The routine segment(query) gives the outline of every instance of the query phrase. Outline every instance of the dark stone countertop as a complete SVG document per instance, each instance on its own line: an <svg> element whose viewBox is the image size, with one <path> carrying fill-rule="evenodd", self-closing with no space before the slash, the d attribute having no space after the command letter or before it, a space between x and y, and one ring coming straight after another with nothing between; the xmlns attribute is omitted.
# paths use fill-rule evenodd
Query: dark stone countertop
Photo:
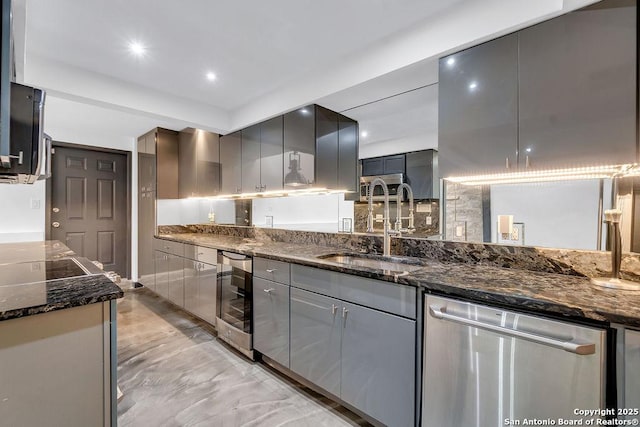
<svg viewBox="0 0 640 427"><path fill-rule="evenodd" d="M122 289L105 276L103 272L86 258L74 256L74 252L60 242L50 241L46 242L18 243L0 244L0 321L12 319L120 298L124 295Z"/></svg>
<svg viewBox="0 0 640 427"><path fill-rule="evenodd" d="M621 324L640 328L640 292L605 289L593 285L588 278L567 275L458 263L445 263L422 258L418 259L423 268L401 275L385 274L380 270L344 265L322 259L326 255L351 252L343 248L297 243L266 242L232 236L192 233L168 235L160 235L159 238L284 261L382 280L420 287L429 292L532 312L575 320L584 319L599 322Z"/></svg>

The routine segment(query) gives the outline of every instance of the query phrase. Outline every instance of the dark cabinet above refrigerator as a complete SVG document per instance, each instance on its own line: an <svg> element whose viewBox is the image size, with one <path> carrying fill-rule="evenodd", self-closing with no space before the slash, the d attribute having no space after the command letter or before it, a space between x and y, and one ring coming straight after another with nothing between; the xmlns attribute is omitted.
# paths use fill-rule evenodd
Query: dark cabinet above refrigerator
<svg viewBox="0 0 640 427"><path fill-rule="evenodd" d="M439 199L438 159L438 151L431 149L372 158L362 159L362 177L387 176L392 175L397 176L402 175L403 181L411 186L414 195L414 199Z"/></svg>

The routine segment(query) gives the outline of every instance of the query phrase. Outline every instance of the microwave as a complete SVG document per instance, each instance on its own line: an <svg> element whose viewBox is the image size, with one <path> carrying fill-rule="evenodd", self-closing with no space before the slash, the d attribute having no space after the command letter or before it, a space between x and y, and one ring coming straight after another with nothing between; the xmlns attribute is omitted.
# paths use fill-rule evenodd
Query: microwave
<svg viewBox="0 0 640 427"><path fill-rule="evenodd" d="M16 183L31 184L38 180L48 178L51 170L51 139L43 133L43 121L45 94L43 90L11 82L10 109L10 146L10 168L0 168L0 183Z"/></svg>
<svg viewBox="0 0 640 427"><path fill-rule="evenodd" d="M395 200L398 190L399 185L404 182L404 175L400 173L398 174L394 174L371 176L364 176L360 177L360 201L364 202L368 201L368 193L371 182L377 178L381 178L387 186L390 199ZM373 201L384 201L384 193L381 186L377 185L374 189L373 196ZM403 202L405 197L404 195L403 195Z"/></svg>

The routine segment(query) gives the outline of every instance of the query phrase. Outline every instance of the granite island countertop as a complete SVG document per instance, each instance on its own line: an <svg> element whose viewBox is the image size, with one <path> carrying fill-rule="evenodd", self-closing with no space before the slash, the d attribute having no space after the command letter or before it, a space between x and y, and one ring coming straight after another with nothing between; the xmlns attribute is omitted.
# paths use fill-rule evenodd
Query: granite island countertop
<svg viewBox="0 0 640 427"><path fill-rule="evenodd" d="M537 272L527 270L468 264L455 262L447 263L422 258L418 259L422 267L407 274L386 274L382 271L336 263L322 258L328 255L354 252L340 247L324 246L309 244L274 242L267 242L233 236L195 233L158 235L163 239L278 260L424 288L426 292L466 299L487 304L519 309L551 316L577 320L584 319L597 322L622 324L627 326L640 327L640 292L605 289L593 285L589 278L576 276Z"/></svg>
<svg viewBox="0 0 640 427"><path fill-rule="evenodd" d="M105 275L103 271L86 258L76 256L68 247L57 241L14 243L0 244L0 321L17 318L120 298L124 295L122 290Z"/></svg>

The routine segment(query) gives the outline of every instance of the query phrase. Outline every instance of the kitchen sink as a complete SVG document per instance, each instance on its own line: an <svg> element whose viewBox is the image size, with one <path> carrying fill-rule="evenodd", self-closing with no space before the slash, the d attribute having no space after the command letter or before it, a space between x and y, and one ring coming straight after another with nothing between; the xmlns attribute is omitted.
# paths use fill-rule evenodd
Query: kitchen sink
<svg viewBox="0 0 640 427"><path fill-rule="evenodd" d="M386 257L373 255L357 254L332 254L319 257L324 260L355 267L363 267L376 270L381 270L388 274L396 274L407 273L425 268L425 266L412 259L397 257Z"/></svg>

